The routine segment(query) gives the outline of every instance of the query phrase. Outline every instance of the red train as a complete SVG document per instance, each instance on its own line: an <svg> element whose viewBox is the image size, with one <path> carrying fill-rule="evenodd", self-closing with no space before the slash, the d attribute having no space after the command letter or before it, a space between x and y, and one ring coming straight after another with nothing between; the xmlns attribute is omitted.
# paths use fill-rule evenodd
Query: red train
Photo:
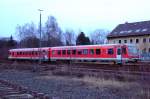
<svg viewBox="0 0 150 99"><path fill-rule="evenodd" d="M111 61L116 63L121 62L123 62L136 61L140 59L139 56L137 48L133 45L127 44L106 44L102 45L91 45L73 46L69 46L51 47L33 48L29 48L11 49L9 51L9 56L8 58L12 60L39 60L39 58L44 61L63 61L67 60L78 61Z"/></svg>

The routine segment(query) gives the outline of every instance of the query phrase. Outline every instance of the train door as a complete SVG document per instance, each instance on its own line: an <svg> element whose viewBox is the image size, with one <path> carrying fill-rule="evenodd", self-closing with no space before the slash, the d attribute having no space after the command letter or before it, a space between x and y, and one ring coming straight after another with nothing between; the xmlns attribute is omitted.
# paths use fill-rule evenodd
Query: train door
<svg viewBox="0 0 150 99"><path fill-rule="evenodd" d="M122 56L121 51L121 47L118 47L117 50L117 58L116 56L117 60L117 63L122 63Z"/></svg>
<svg viewBox="0 0 150 99"><path fill-rule="evenodd" d="M48 50L42 50L42 60L44 61L48 61Z"/></svg>

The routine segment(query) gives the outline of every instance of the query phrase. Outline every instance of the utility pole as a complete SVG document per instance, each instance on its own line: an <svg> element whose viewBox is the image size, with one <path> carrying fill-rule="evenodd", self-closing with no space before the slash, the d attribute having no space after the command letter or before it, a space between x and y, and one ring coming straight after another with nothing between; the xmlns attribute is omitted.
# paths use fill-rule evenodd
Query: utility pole
<svg viewBox="0 0 150 99"><path fill-rule="evenodd" d="M39 47L39 64L41 64L41 53L42 55L41 50L41 12L44 10L39 9L38 10L40 13L40 23L39 30L40 34Z"/></svg>

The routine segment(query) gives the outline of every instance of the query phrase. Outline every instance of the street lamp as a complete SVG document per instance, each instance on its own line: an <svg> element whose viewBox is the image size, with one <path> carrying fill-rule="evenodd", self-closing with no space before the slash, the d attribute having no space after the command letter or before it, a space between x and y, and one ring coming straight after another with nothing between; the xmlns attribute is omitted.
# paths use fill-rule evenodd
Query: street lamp
<svg viewBox="0 0 150 99"><path fill-rule="evenodd" d="M40 13L40 23L39 30L40 34L39 47L39 64L41 64L41 12L44 10L39 9L38 10Z"/></svg>

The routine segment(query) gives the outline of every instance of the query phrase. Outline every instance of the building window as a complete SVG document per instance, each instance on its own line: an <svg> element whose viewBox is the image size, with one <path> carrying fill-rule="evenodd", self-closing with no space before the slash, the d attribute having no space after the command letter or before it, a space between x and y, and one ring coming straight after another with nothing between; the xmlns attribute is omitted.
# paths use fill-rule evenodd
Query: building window
<svg viewBox="0 0 150 99"><path fill-rule="evenodd" d="M124 43L127 43L127 40L124 40Z"/></svg>
<svg viewBox="0 0 150 99"><path fill-rule="evenodd" d="M144 53L146 53L146 48L145 48L141 51Z"/></svg>
<svg viewBox="0 0 150 99"><path fill-rule="evenodd" d="M136 43L139 43L139 39L136 39Z"/></svg>
<svg viewBox="0 0 150 99"><path fill-rule="evenodd" d="M143 43L146 43L146 38L143 38Z"/></svg>
<svg viewBox="0 0 150 99"><path fill-rule="evenodd" d="M130 43L134 42L132 41L134 40L130 39Z"/></svg>
<svg viewBox="0 0 150 99"><path fill-rule="evenodd" d="M115 45L115 40L113 42Z"/></svg>
<svg viewBox="0 0 150 99"><path fill-rule="evenodd" d="M121 40L119 40L120 45L121 44Z"/></svg>

